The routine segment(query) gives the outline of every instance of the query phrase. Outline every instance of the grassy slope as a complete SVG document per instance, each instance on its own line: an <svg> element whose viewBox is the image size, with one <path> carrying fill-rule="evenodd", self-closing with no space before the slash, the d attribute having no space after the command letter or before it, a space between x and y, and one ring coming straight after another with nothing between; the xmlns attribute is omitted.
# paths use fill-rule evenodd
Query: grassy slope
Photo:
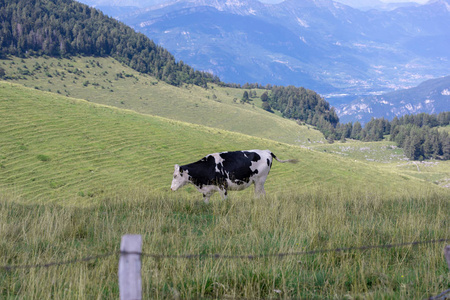
<svg viewBox="0 0 450 300"><path fill-rule="evenodd" d="M239 103L245 90L241 89L224 88L213 85L208 90L194 86L185 86L180 89L158 81L154 78L137 72L123 65L111 58L95 58L85 57L69 59L43 58L18 59L13 57L0 62L11 82L19 83L29 87L86 100L93 102L132 110L142 113L156 115L173 119L246 134L292 144L305 144L309 141L324 141L321 133L306 126L299 126L294 122L267 112L253 105ZM262 91L257 91L260 96Z"/></svg>
<svg viewBox="0 0 450 300"><path fill-rule="evenodd" d="M321 133L309 126L299 126L294 122L266 112L259 108L261 101L257 97L252 101L257 105L239 104L244 89L224 88L212 85L210 89L205 89L194 86L174 87L158 81L152 77L138 73L110 58L81 57L72 59L40 58L21 59L13 57L0 62L11 82L15 82L37 89L57 93L98 103L133 110L141 113L156 115L187 122L241 133L296 145L301 145L309 148L363 161L370 162L394 172L403 173L447 187L450 179L450 162L436 162L420 171L415 168L405 168L403 150L393 147L394 143L385 142L375 143L349 142L344 144L338 142L330 146L325 142ZM258 96L263 91L257 90Z"/></svg>
<svg viewBox="0 0 450 300"><path fill-rule="evenodd" d="M29 200L69 202L96 197L101 197L113 190L138 186L151 190L166 190L170 184L173 165L192 162L211 152L241 149L269 148L281 158L298 158L301 162L297 165L275 164L267 185L267 191L302 190L308 187L332 186L344 189L365 187L393 192L398 189L406 189L412 192L422 188L427 188L427 184L388 171L384 172L376 166L259 138L161 118L94 104L50 93L38 91L13 84L1 83L0 110L2 117L0 143L0 178L1 186Z"/></svg>
<svg viewBox="0 0 450 300"><path fill-rule="evenodd" d="M196 253L234 255L273 253L288 253L311 250L448 238L448 219L450 191L370 162L364 162L327 152L312 150L265 139L105 106L0 81L0 223L2 235L0 242L0 265L24 265L68 260L118 250L121 236L128 233L143 234L145 253L188 254ZM143 298L276 298L280 296L290 298L426 298L448 288L447 269L440 244L411 247L251 260L204 259L196 260L143 258ZM190 162L214 151L268 147L281 158L299 158L297 165L275 163L266 184L269 197L254 200L251 190L231 193L228 201L219 201L217 195L209 205L204 205L199 194L190 186L176 193L169 192L173 164ZM93 261L48 268L22 269L0 274L0 298L67 299L118 298L117 255Z"/></svg>

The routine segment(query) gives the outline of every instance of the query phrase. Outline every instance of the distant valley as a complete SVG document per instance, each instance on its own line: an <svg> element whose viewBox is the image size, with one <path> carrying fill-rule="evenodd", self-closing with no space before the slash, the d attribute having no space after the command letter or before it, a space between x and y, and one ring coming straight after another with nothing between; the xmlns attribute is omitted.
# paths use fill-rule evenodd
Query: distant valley
<svg viewBox="0 0 450 300"><path fill-rule="evenodd" d="M264 84L304 86L325 95L332 105L341 99L332 97L337 94L362 95L374 92L378 93L413 87L426 80L449 75L450 65L450 31L450 7L449 0L432 1L425 5L412 4L388 11L376 10L363 11L332 1L289 0L278 4L265 4L255 0L225 1L184 0L167 2L153 1L154 5L131 12L125 8L122 15L116 11L113 16L150 37L158 44L169 50L174 56L197 69L212 72L226 82L240 83L253 82ZM96 0L83 0L86 4L95 5ZM112 5L109 9L119 7ZM108 8L97 5L102 9Z"/></svg>

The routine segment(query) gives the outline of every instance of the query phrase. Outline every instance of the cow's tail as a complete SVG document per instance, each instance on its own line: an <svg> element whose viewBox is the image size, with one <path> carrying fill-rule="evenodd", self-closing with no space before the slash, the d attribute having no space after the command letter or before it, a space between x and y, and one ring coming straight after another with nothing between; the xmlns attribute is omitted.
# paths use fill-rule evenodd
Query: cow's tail
<svg viewBox="0 0 450 300"><path fill-rule="evenodd" d="M271 156L276 160L281 163L297 163L298 161L297 159L281 160L276 157L275 154L274 155L271 151Z"/></svg>

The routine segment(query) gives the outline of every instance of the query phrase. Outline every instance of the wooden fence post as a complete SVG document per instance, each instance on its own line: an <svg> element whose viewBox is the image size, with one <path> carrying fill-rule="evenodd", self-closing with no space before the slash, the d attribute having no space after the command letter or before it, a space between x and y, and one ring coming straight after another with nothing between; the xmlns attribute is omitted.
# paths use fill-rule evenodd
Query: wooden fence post
<svg viewBox="0 0 450 300"><path fill-rule="evenodd" d="M122 237L120 249L121 253L119 261L118 273L119 279L119 284L120 300L142 300L141 268L141 259L142 239L141 235L124 235Z"/></svg>
<svg viewBox="0 0 450 300"><path fill-rule="evenodd" d="M450 271L450 245L447 245L444 250L446 261L447 259L447 263L449 268L449 273Z"/></svg>

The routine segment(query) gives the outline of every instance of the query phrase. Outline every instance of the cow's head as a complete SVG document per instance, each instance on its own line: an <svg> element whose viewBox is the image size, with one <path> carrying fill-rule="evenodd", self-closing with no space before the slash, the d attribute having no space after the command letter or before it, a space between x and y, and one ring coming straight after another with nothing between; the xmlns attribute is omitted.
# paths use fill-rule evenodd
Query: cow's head
<svg viewBox="0 0 450 300"><path fill-rule="evenodd" d="M174 173L173 174L173 178L171 186L171 190L175 191L187 184L189 181L189 176L187 173L187 171L183 171L180 167L180 166L176 164L175 167Z"/></svg>

